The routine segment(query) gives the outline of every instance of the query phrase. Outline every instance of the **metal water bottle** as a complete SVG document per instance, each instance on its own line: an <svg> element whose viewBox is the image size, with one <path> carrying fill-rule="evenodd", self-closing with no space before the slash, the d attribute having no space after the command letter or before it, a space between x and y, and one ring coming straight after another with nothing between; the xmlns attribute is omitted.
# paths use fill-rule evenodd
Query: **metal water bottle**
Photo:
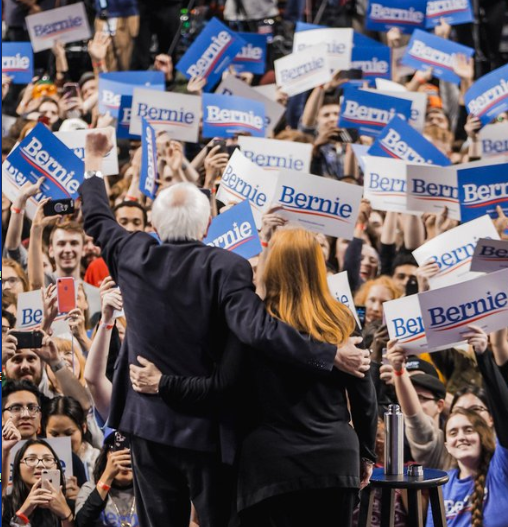
<svg viewBox="0 0 508 527"><path fill-rule="evenodd" d="M385 436L384 471L386 475L403 475L404 455L404 426L403 415L398 404L390 404L387 411L384 415Z"/></svg>

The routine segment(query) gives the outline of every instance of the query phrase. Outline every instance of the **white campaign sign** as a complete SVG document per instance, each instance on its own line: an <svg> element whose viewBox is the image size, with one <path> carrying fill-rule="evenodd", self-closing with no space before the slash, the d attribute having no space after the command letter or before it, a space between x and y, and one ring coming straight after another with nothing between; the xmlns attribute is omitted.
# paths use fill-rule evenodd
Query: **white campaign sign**
<svg viewBox="0 0 508 527"><path fill-rule="evenodd" d="M275 72L277 84L281 90L289 96L293 96L329 82L332 76L327 51L326 45L321 44L297 53L293 53L275 61Z"/></svg>
<svg viewBox="0 0 508 527"><path fill-rule="evenodd" d="M350 309L359 327L362 327L357 314L352 293L348 279L348 273L346 271L327 277L328 285L330 292L334 298Z"/></svg>
<svg viewBox="0 0 508 527"><path fill-rule="evenodd" d="M257 228L260 229L262 216L270 207L276 189L277 181L276 175L268 172L246 158L239 149L236 149L229 161L223 174L216 198L224 204L237 203L247 199L250 201Z"/></svg>
<svg viewBox="0 0 508 527"><path fill-rule="evenodd" d="M84 160L86 138L89 133L96 131L100 131L102 129L87 129L83 130L80 130L64 132L55 132L54 135L68 147L73 150L77 157ZM102 171L104 176L118 175L119 171L117 146L116 137L116 132L114 129L111 135L113 143L113 147L109 153L104 158Z"/></svg>
<svg viewBox="0 0 508 527"><path fill-rule="evenodd" d="M305 31L299 31L294 34L293 49L293 53L301 52L310 47L318 45L325 44L327 49L330 67L333 72L340 70L344 71L350 69L352 47L353 45L353 30L350 28L324 28Z"/></svg>
<svg viewBox="0 0 508 527"><path fill-rule="evenodd" d="M306 144L298 142L240 136L238 142L243 155L259 166L268 170L274 170L287 169L309 173L312 151L312 144Z"/></svg>
<svg viewBox="0 0 508 527"><path fill-rule="evenodd" d="M373 208L378 210L400 212L412 214L419 214L408 208L407 199L407 175L406 177L407 164L405 161L374 156L363 156L362 160L364 164L364 190L365 198L369 199Z"/></svg>
<svg viewBox="0 0 508 527"><path fill-rule="evenodd" d="M66 478L73 476L72 454L71 439L70 437L46 437L42 439L51 446L57 455L61 463L64 476ZM12 471L15 455L27 440L20 440L14 445L10 451L9 458L11 468L9 476L9 485L12 485Z"/></svg>
<svg viewBox="0 0 508 527"><path fill-rule="evenodd" d="M471 270L474 271L489 273L504 269L508 269L508 240L495 240L483 238L478 241L471 262Z"/></svg>
<svg viewBox="0 0 508 527"><path fill-rule="evenodd" d="M490 217L485 215L441 234L421 246L412 253L420 267L431 260L439 264L439 273L429 279L430 288L436 289L470 280L480 275L470 271L471 260L478 240L482 238L500 239L497 231Z"/></svg>
<svg viewBox="0 0 508 527"><path fill-rule="evenodd" d="M266 133L270 134L275 126L277 125L285 111L285 107L250 86L241 80L232 75L228 75L221 83L215 91L216 94L239 96L259 102L263 103L265 106Z"/></svg>
<svg viewBox="0 0 508 527"><path fill-rule="evenodd" d="M36 290L18 294L17 312L16 319L16 328L23 330L32 330L39 329L42 321L43 313L43 306L41 290ZM62 314L57 316L51 327L55 336L67 333L70 331L67 321L65 319L66 315Z"/></svg>
<svg viewBox="0 0 508 527"><path fill-rule="evenodd" d="M430 349L425 335L425 331L419 303L418 295L415 294L383 303L383 309L384 315L390 339L398 339L399 343L407 354L418 354L443 349L442 347Z"/></svg>
<svg viewBox="0 0 508 527"><path fill-rule="evenodd" d="M290 220L311 231L348 239L352 239L363 191L361 187L309 174L286 170L280 170L273 205L282 207L278 214Z"/></svg>
<svg viewBox="0 0 508 527"><path fill-rule="evenodd" d="M448 208L448 214L450 218L460 221L460 207L458 196L457 171L453 168L421 165L407 165L407 207L413 210L438 214L442 212L445 206Z"/></svg>
<svg viewBox="0 0 508 527"><path fill-rule="evenodd" d="M481 327L487 334L508 326L508 269L478 277L469 281L466 287L458 284L433 291L418 294L427 338L429 345L434 346L452 345L463 340L463 334L469 331L467 326L471 324Z"/></svg>
<svg viewBox="0 0 508 527"><path fill-rule="evenodd" d="M129 133L133 135L141 135L143 116L155 130L164 130L173 139L195 143L198 142L202 100L200 96L182 94L171 92L162 92L154 90L139 88L134 88L133 95Z"/></svg>
<svg viewBox="0 0 508 527"><path fill-rule="evenodd" d="M258 93L262 95L270 100L275 102L277 98L277 86L275 83L271 84L270 84L252 87L253 90Z"/></svg>
<svg viewBox="0 0 508 527"><path fill-rule="evenodd" d="M482 128L479 133L482 147L482 153L483 157L491 157L503 155L508 155L508 122L496 124L490 124Z"/></svg>
<svg viewBox="0 0 508 527"><path fill-rule="evenodd" d="M67 6L49 10L36 14L28 16L25 19L34 53L44 50L52 48L56 40L63 43L74 42L80 40L87 40L91 37L91 33L85 8L83 1Z"/></svg>
<svg viewBox="0 0 508 527"><path fill-rule="evenodd" d="M411 101L411 117L408 122L414 128L422 133L425 125L425 116L427 105L427 94L416 92L382 89L367 89L366 91L382 94L395 97L402 99ZM383 79L376 79L376 81L381 80L385 80Z"/></svg>

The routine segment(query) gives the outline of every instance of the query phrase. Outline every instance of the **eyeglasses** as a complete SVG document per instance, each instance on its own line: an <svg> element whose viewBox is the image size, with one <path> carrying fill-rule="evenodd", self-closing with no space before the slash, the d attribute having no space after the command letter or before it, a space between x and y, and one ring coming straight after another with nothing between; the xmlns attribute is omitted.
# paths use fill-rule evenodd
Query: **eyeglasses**
<svg viewBox="0 0 508 527"><path fill-rule="evenodd" d="M429 401L436 401L437 399L433 397L428 397L418 394L417 395L417 396L420 402L423 403Z"/></svg>
<svg viewBox="0 0 508 527"><path fill-rule="evenodd" d="M7 285L8 285L11 287L15 286L15 285L21 281L22 280L18 277L11 277L7 278L4 278L2 281L2 288Z"/></svg>
<svg viewBox="0 0 508 527"><path fill-rule="evenodd" d="M44 468L50 468L56 465L56 461L54 457L47 456L42 458L40 458L29 456L20 461L30 468L36 468L41 461Z"/></svg>
<svg viewBox="0 0 508 527"><path fill-rule="evenodd" d="M11 412L15 416L20 416L25 410L28 411L29 415L33 417L34 416L41 411L41 407L36 404L32 403L27 405L15 404L5 408L3 411L7 411Z"/></svg>

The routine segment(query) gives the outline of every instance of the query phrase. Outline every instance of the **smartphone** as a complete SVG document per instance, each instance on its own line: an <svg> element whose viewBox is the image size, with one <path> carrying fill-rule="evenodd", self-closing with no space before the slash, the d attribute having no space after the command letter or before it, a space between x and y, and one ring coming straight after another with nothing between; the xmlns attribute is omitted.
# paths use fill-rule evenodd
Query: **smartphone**
<svg viewBox="0 0 508 527"><path fill-rule="evenodd" d="M357 130L349 128L350 129L340 129L335 136L335 140L340 143L355 143L359 138L359 134Z"/></svg>
<svg viewBox="0 0 508 527"><path fill-rule="evenodd" d="M17 349L26 349L33 348L38 349L42 347L43 336L42 332L37 330L31 331L12 331L10 334L14 336L17 340Z"/></svg>
<svg viewBox="0 0 508 527"><path fill-rule="evenodd" d="M52 200L44 205L43 210L45 216L66 215L73 214L75 211L74 200L71 198L66 198L64 199Z"/></svg>
<svg viewBox="0 0 508 527"><path fill-rule="evenodd" d="M80 92L79 85L78 83L65 83L63 86L63 98L74 98L79 97Z"/></svg>
<svg viewBox="0 0 508 527"><path fill-rule="evenodd" d="M41 474L41 478L43 486L45 481L48 481L52 485L54 489L59 489L60 485L61 477L61 472L57 469L43 469Z"/></svg>
<svg viewBox="0 0 508 527"><path fill-rule="evenodd" d="M76 308L76 297L75 282L74 278L70 277L64 277L62 278L57 278L56 289L57 287L57 301L58 309L59 313L67 313Z"/></svg>
<svg viewBox="0 0 508 527"><path fill-rule="evenodd" d="M215 153L229 153L227 152L226 141L223 139L214 139L211 146L209 147L208 148L208 152L213 148L217 146L220 146L219 150Z"/></svg>
<svg viewBox="0 0 508 527"><path fill-rule="evenodd" d="M355 305L356 313L357 311L358 318L362 326L365 324L366 309L365 306L359 306Z"/></svg>
<svg viewBox="0 0 508 527"><path fill-rule="evenodd" d="M130 441L128 437L124 435L120 432L116 431L115 434L114 441L111 447L111 450L115 452L120 451L126 449L130 449Z"/></svg>
<svg viewBox="0 0 508 527"><path fill-rule="evenodd" d="M416 276L411 276L408 280L406 284L405 291L405 295L408 296L419 293L418 292L418 282Z"/></svg>
<svg viewBox="0 0 508 527"><path fill-rule="evenodd" d="M350 69L348 70L344 70L339 73L339 79L343 79L358 80L363 78L363 71L359 69Z"/></svg>

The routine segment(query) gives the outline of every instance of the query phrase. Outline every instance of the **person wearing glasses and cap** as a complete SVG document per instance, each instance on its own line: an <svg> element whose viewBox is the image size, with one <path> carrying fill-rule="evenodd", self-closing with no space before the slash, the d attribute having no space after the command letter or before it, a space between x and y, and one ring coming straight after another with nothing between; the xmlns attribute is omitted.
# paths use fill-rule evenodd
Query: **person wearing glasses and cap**
<svg viewBox="0 0 508 527"><path fill-rule="evenodd" d="M42 440L36 439L30 439L20 449L16 455L13 466L12 491L10 495L3 497L2 525L16 527L59 527L69 527L74 525L74 514L65 497L65 482L59 458L49 444ZM42 482L42 473L44 469L51 470L58 470L60 475L60 485L55 488L50 482Z"/></svg>

